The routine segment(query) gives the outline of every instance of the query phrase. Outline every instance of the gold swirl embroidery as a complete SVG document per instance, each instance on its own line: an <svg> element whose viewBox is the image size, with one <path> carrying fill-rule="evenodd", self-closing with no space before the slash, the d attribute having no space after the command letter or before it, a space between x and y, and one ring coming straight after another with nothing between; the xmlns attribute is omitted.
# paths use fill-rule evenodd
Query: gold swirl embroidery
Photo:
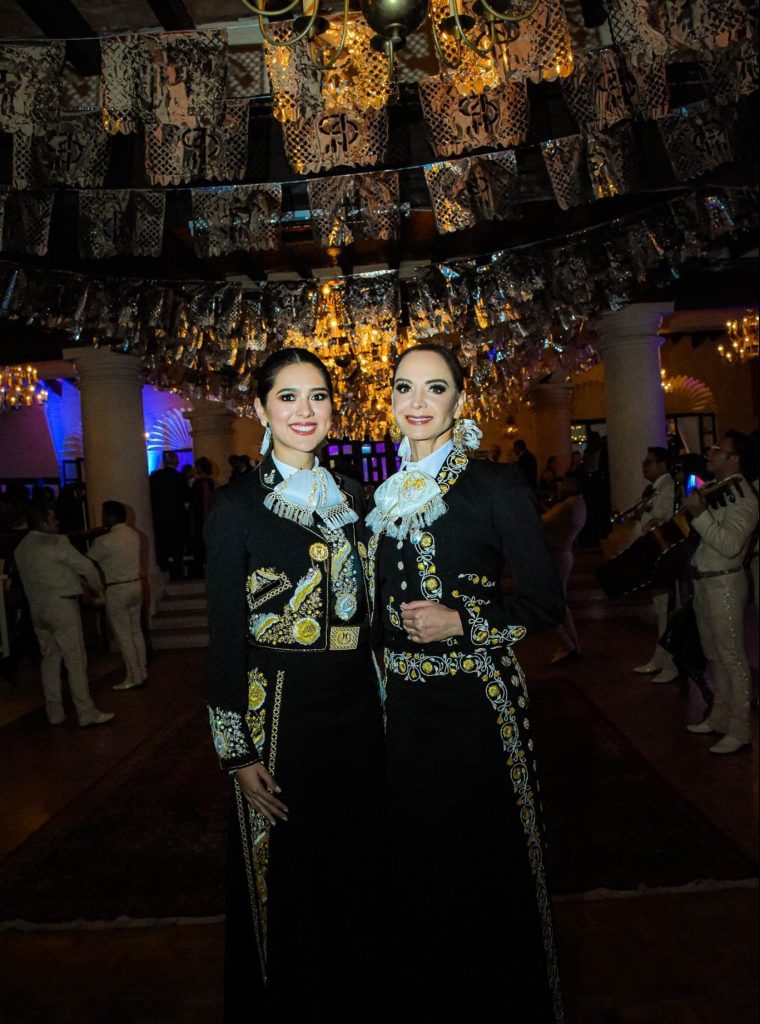
<svg viewBox="0 0 760 1024"><path fill-rule="evenodd" d="M264 707L268 684L265 676L258 669L254 668L248 672L248 705L246 713L246 722L254 745L260 758L263 756L265 733L266 707Z"/></svg>
<svg viewBox="0 0 760 1024"><path fill-rule="evenodd" d="M253 612L269 600L283 592L292 585L285 573L270 567L259 567L247 578L246 589L249 611Z"/></svg>
<svg viewBox="0 0 760 1024"><path fill-rule="evenodd" d="M440 601L443 592L440 578L436 573L435 556L436 552L434 536L428 531L420 533L415 533L411 539L417 555L416 567L420 573L421 581L421 593L425 600Z"/></svg>
<svg viewBox="0 0 760 1024"><path fill-rule="evenodd" d="M469 595L463 594L457 589L452 591L452 596L461 601L467 611L471 642L477 646L503 646L515 643L524 638L527 632L524 626L518 625L508 625L502 631L492 627L482 613L482 606L490 604L490 600ZM471 574L460 574L459 579L465 578L476 584L488 584L487 578Z"/></svg>
<svg viewBox="0 0 760 1024"><path fill-rule="evenodd" d="M323 602L320 590L323 574L319 568L313 566L298 583L294 594L280 615L271 612L250 616L250 631L256 641L273 646L297 644L304 647L313 646L323 633L320 623Z"/></svg>
<svg viewBox="0 0 760 1024"><path fill-rule="evenodd" d="M485 682L490 678L495 669L490 658L485 651L443 653L439 655L407 652L397 653L385 648L384 655L385 667L408 681L415 682L425 678L453 676L460 672L477 675Z"/></svg>
<svg viewBox="0 0 760 1024"><path fill-rule="evenodd" d="M366 552L366 582L370 613L371 620L374 613L376 578L376 565L377 551L379 543L379 535L373 534L370 536L368 548ZM359 544L359 551L361 556L363 545Z"/></svg>
<svg viewBox="0 0 760 1024"><path fill-rule="evenodd" d="M402 630L403 628L401 618L395 606L395 597L391 594L386 608L391 624L397 629Z"/></svg>
<svg viewBox="0 0 760 1024"><path fill-rule="evenodd" d="M436 478L438 484L442 495L445 495L451 487L455 485L461 474L468 466L469 460L467 455L462 448L455 445L443 465Z"/></svg>
<svg viewBox="0 0 760 1024"><path fill-rule="evenodd" d="M322 573L320 569L312 567L296 586L295 591L289 602L289 607L296 613L314 590L321 583L322 577Z"/></svg>

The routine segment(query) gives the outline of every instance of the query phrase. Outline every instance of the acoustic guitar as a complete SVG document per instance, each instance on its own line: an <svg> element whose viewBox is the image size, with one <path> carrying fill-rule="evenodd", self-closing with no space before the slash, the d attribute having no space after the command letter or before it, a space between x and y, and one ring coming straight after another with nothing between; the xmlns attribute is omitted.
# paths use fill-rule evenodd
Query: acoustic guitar
<svg viewBox="0 0 760 1024"><path fill-rule="evenodd" d="M598 569L595 574L607 597L613 599L646 589L660 589L670 587L684 571L699 541L699 535L691 528L691 515L682 508L668 520L650 529L627 548ZM699 490L709 507L736 501L737 494L743 497L742 484L747 484L738 473L716 484L709 484Z"/></svg>

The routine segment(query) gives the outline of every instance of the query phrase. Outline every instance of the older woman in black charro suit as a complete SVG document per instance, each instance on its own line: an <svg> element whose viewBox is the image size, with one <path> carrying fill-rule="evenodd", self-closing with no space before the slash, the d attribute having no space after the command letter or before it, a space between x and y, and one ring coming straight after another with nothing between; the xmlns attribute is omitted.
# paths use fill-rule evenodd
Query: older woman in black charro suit
<svg viewBox="0 0 760 1024"><path fill-rule="evenodd" d="M381 714L376 672L369 647L370 599L360 516L363 507L360 484L319 469L314 456L328 433L331 415L331 384L323 364L307 350L287 349L270 357L259 372L257 411L274 442L273 450L254 471L218 491L207 525L209 626L209 713L220 765L234 778L234 802L229 851L225 1001L225 1020L344 1021L359 1019L358 1000L376 984L379 967L383 767Z"/></svg>
<svg viewBox="0 0 760 1024"><path fill-rule="evenodd" d="M535 500L517 468L467 458L466 447L476 447L481 434L470 421L454 421L464 402L462 369L448 350L424 344L403 353L393 378L393 413L405 439L399 452L408 460L375 494L375 507L366 522L373 532L369 550L376 566L377 607L385 660L391 866L396 892L394 927L388 957L400 982L399 997L422 997L430 1021L481 1020L492 1014L524 1024L553 1024L563 1018L544 861L525 679L511 649L526 633L550 628L563 617L563 592L546 546ZM500 577L506 567L513 578L514 596L501 596Z"/></svg>

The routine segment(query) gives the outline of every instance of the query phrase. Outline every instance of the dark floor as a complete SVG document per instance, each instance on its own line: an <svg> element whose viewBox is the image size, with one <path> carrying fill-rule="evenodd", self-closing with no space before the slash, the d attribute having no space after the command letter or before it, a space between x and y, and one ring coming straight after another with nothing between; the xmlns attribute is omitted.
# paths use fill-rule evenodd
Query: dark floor
<svg viewBox="0 0 760 1024"><path fill-rule="evenodd" d="M671 890L636 890L624 893L596 892L556 900L555 912L569 1024L756 1024L758 1018L757 949L757 888L753 881L717 882ZM6 1024L212 1024L220 1020L222 928L220 921L121 921L84 926L75 922L50 929L0 922L0 1021ZM109 686L119 679L119 657L101 649L91 652L92 684L101 707L118 712L112 725L80 731L73 720L52 729L41 712L35 664L24 664L13 682L0 681L0 858L12 852L50 820L76 814L105 775L124 773L185 706L189 687L198 692L204 672L205 651L162 652L152 661L150 686L144 691L113 693ZM581 574L573 594L585 653L571 670L579 689L649 764L741 850L757 862L758 832L758 736L750 753L721 758L707 754L709 739L687 735L684 725L701 717L701 698L674 685L656 686L630 669L649 655L650 631L641 604L619 610L614 617L584 588ZM520 646L528 678L547 677L551 640L542 637ZM483 1007L471 1021L492 1019L494 1009ZM12 1017L4 1015L3 1005L14 1007Z"/></svg>

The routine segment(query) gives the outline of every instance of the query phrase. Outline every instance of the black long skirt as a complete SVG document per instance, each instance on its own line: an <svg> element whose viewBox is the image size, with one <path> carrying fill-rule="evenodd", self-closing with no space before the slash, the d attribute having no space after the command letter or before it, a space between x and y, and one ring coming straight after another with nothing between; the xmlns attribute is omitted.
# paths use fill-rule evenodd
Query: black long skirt
<svg viewBox="0 0 760 1024"><path fill-rule="evenodd" d="M504 1018L526 1024L554 1024L562 1019L548 901L543 880L540 841L533 830L531 853L523 817L527 787L518 799L512 780L512 769L501 738L505 717L495 711L482 678L464 673L412 681L390 671L387 678L387 746L389 830L394 913L393 974L398 983L397 1000L424 1000L428 1019L439 1021L484 1020L500 1007Z"/></svg>
<svg viewBox="0 0 760 1024"><path fill-rule="evenodd" d="M240 825L239 799L233 798L229 850L225 974L225 1021L355 1021L368 991L379 991L383 941L385 817L382 718L376 678L368 650L318 655L261 653L271 664L270 676L283 671L274 773L289 811L289 820L266 830L265 943L262 951L262 906L249 897L261 879L251 877L251 837ZM264 761L268 763L271 732L267 737Z"/></svg>

